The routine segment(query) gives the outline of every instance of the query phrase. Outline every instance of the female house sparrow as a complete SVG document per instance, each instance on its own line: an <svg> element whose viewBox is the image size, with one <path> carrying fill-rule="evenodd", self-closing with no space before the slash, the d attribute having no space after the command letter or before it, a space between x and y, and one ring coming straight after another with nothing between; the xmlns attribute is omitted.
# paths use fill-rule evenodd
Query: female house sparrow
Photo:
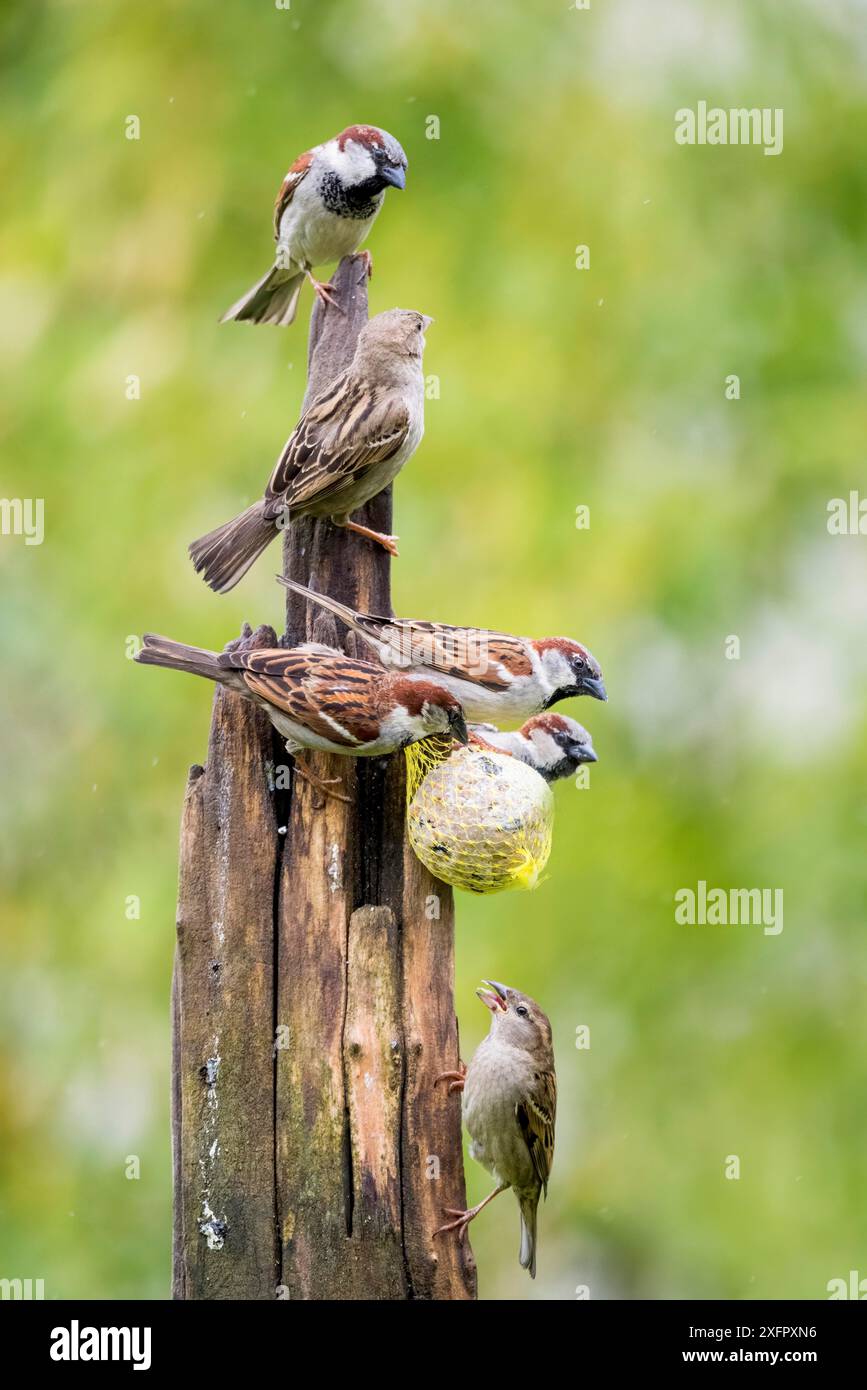
<svg viewBox="0 0 867 1390"><path fill-rule="evenodd" d="M393 619L360 613L329 597L278 576L282 584L335 614L374 648L380 660L386 667L402 669L412 678L437 680L458 697L470 722L492 722L497 725L522 722L564 698L586 694L601 700L607 699L600 666L588 650L577 642L563 637L532 639L476 628L462 628L424 621Z"/></svg>
<svg viewBox="0 0 867 1390"><path fill-rule="evenodd" d="M599 761L589 732L573 719L556 713L543 713L530 719L518 730L509 732L499 731L492 725L474 725L470 731L470 741L510 754L534 769L549 783L572 776L580 764Z"/></svg>
<svg viewBox="0 0 867 1390"><path fill-rule="evenodd" d="M299 295L305 276L323 302L334 303L330 289L312 276L312 266L336 261L355 252L366 238L380 210L388 187L405 189L407 160L401 145L387 132L369 125L350 126L329 141L303 153L289 168L276 199L274 218L276 257L273 268L222 316L221 322L234 319L288 326L295 318Z"/></svg>
<svg viewBox="0 0 867 1390"><path fill-rule="evenodd" d="M430 682L426 687L365 661L354 660L330 648L310 643L290 650L274 647L245 647L237 642L221 653L188 646L154 634L145 634L137 662L190 672L222 684L263 708L293 755L303 748L354 756L375 757L389 754L433 733L447 733L466 744L467 729L458 700L446 690Z"/></svg>
<svg viewBox="0 0 867 1390"><path fill-rule="evenodd" d="M352 363L307 408L278 459L263 498L234 519L190 544L189 548L196 568L215 591L224 593L233 588L275 536L297 516L329 516L334 523L372 539L397 556L396 539L350 521L348 516L388 486L416 449L424 430L424 382L422 372L425 331L433 320L415 311L393 309L375 316L361 330Z"/></svg>
<svg viewBox="0 0 867 1390"><path fill-rule="evenodd" d="M556 1081L550 1022L538 1005L525 994L487 979L477 995L492 1012L491 1029L476 1051L467 1068L436 1079L449 1081L449 1090L463 1090L463 1119L471 1138L470 1153L496 1179L497 1187L479 1205L464 1212L447 1208L445 1214L454 1218L434 1234L456 1230L463 1240L469 1222L499 1193L511 1187L517 1197L521 1215L520 1264L536 1277L536 1219L540 1192L546 1192L553 1159L556 1104Z"/></svg>

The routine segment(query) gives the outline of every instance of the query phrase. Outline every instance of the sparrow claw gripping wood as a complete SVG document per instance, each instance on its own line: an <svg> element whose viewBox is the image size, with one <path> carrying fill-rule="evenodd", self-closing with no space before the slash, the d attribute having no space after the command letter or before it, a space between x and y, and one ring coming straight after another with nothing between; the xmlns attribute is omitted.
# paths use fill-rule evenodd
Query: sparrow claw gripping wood
<svg viewBox="0 0 867 1390"><path fill-rule="evenodd" d="M458 1238L461 1242L465 1241L467 1228L470 1223L495 1197L508 1188L508 1184L503 1184L494 1189L490 1194L474 1207L466 1210L443 1208L443 1213L456 1219L442 1226L433 1232L434 1237L456 1230L458 1234Z"/></svg>
<svg viewBox="0 0 867 1390"><path fill-rule="evenodd" d="M348 804L352 804L352 798L344 793L334 791L332 787L342 785L342 778L320 779L306 768L301 766L295 757L294 764L295 774L325 796Z"/></svg>
<svg viewBox="0 0 867 1390"><path fill-rule="evenodd" d="M399 558L399 552L397 546L398 536L377 532L360 524L352 522L346 522L346 528L380 545L394 558Z"/></svg>
<svg viewBox="0 0 867 1390"><path fill-rule="evenodd" d="M449 1071L442 1073L435 1078L434 1083L434 1088L442 1081L448 1081L447 1095L451 1095L454 1092L463 1090L467 1069L463 1061L459 1061L459 1070L453 1071Z"/></svg>
<svg viewBox="0 0 867 1390"><path fill-rule="evenodd" d="M453 1216L457 1219L438 1228L433 1232L434 1238L457 1229L458 1237L461 1242L465 1241L467 1228L476 1212L472 1211L463 1211L459 1209L443 1208L443 1213L448 1216Z"/></svg>
<svg viewBox="0 0 867 1390"><path fill-rule="evenodd" d="M308 269L305 273L318 299L327 307L333 307L341 313L346 313L338 299L331 284L317 281Z"/></svg>

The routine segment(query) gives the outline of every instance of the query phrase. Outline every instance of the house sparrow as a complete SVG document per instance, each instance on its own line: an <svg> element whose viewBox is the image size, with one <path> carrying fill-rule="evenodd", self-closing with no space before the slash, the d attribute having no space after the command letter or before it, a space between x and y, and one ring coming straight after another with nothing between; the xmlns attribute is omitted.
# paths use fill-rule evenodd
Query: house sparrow
<svg viewBox="0 0 867 1390"><path fill-rule="evenodd" d="M451 693L432 683L422 685L371 663L350 658L333 649L310 642L292 649L279 648L274 631L262 628L253 636L252 643L272 636L274 645L266 647L238 641L221 653L184 645L162 636L145 634L137 662L190 672L222 684L263 708L292 755L305 748L353 756L377 757L389 754L429 735L447 733L462 743L467 743L467 729L459 702Z"/></svg>
<svg viewBox="0 0 867 1390"><path fill-rule="evenodd" d="M536 1219L540 1192L546 1192L553 1159L556 1104L556 1081L550 1022L531 997L488 979L477 993L492 1014L490 1031L476 1051L468 1067L436 1078L449 1081L448 1091L462 1090L463 1119L471 1139L470 1154L495 1178L497 1186L480 1204L468 1210L444 1209L453 1219L435 1232L436 1236L454 1230L463 1240L468 1224L495 1196L511 1187L515 1192L521 1212L520 1264L536 1277Z"/></svg>
<svg viewBox="0 0 867 1390"><path fill-rule="evenodd" d="M473 725L470 730L470 742L510 754L534 769L549 783L572 776L580 764L599 761L589 732L573 719L556 713L543 713L528 720L518 731L504 732L489 724Z"/></svg>
<svg viewBox="0 0 867 1390"><path fill-rule="evenodd" d="M360 613L326 595L312 591L296 581L278 577L282 584L335 614L373 647L383 665L404 670L412 678L437 680L458 697L470 722L520 723L564 698L586 694L601 700L607 699L600 666L589 651L574 640L561 637L530 639L477 628L462 628L424 621L393 619Z"/></svg>
<svg viewBox="0 0 867 1390"><path fill-rule="evenodd" d="M389 485L416 449L422 437L424 425L424 384L422 371L425 331L432 320L419 312L394 309L375 316L361 330L352 363L306 409L278 459L262 500L256 502L233 520L193 542L189 548L196 568L217 593L232 589L270 542L293 519L300 516L330 517L334 523L367 537L397 556L396 537L384 535L349 520L349 515Z"/></svg>
<svg viewBox="0 0 867 1390"><path fill-rule="evenodd" d="M303 153L288 170L275 202L274 232L277 245L275 263L271 270L223 315L221 321L240 320L288 326L295 318L298 299L306 276L318 297L326 303L335 303L330 287L314 279L312 266L336 261L355 252L366 238L380 210L388 187L405 189L407 160L401 145L387 132L369 125L351 126L329 141ZM370 274L371 258L365 253Z"/></svg>

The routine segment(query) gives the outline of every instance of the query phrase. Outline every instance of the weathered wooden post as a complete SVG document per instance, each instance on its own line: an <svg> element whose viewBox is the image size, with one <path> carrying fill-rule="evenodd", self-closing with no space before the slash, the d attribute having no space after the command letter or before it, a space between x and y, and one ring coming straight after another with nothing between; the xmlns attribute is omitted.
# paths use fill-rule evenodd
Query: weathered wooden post
<svg viewBox="0 0 867 1390"><path fill-rule="evenodd" d="M405 843L403 757L374 761L317 755L311 767L319 777L339 777L347 802L324 796L315 786L281 771L290 761L264 716L222 688L216 692L206 768L191 769L182 819L177 948L173 991L174 1293L175 1298L462 1299L475 1297L475 1269L469 1245L432 1237L444 1206L465 1206L459 1100L432 1084L459 1056L453 992L454 914L451 890L430 876ZM302 519L287 529L283 573L356 606L390 614L390 558L377 546L326 521ZM307 399L325 387L349 361L367 313L366 269L361 256L344 259L333 279L344 313L315 304L311 321ZM333 618L288 594L285 642L317 640L369 657L351 634L344 642ZM391 488L357 515L380 532L391 530Z"/></svg>

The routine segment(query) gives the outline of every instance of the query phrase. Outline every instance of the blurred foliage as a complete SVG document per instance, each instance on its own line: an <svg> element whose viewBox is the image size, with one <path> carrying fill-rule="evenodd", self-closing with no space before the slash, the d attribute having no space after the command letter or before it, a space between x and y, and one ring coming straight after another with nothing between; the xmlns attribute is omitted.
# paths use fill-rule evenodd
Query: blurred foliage
<svg viewBox="0 0 867 1390"><path fill-rule="evenodd" d="M472 991L484 974L534 994L553 1017L560 1087L557 1151L534 1286L517 1266L518 1213L507 1196L473 1226L482 1296L570 1298L581 1283L596 1297L824 1297L827 1280L867 1266L864 980L867 538L828 536L825 505L865 481L867 37L857 0L689 0L504 3L500 0L292 0L291 6L159 0L147 5L18 0L0 18L3 197L0 357L8 390L1 422L4 496L45 497L45 545L2 537L4 994L0 1027L0 1275L45 1278L47 1296L165 1297L170 1270L169 1019L178 821L187 764L203 758L211 700L201 684L133 668L127 639L147 628L216 647L247 618L280 622L274 553L228 598L215 600L185 561L185 543L257 496L304 393L305 332L216 325L218 315L268 265L270 200L295 154L352 122L372 121L396 133L410 156L408 192L391 195L373 237L372 312L397 304L434 314L426 366L441 379L422 448L397 485L396 611L586 640L605 668L610 704L579 703L601 757L586 791L561 784L549 877L534 895L459 900L457 995L466 1057L488 1022ZM673 111L697 103L785 108L785 151L676 146ZM785 929L681 927L673 919L674 891L697 883L784 888ZM488 1191L488 1176L467 1160L471 1198ZM124 1178L126 1155L141 1156L141 1180ZM723 1177L728 1154L741 1157L740 1181ZM740 636L741 660L724 659L727 635ZM127 375L141 376L141 400L126 399ZM127 115L140 117L141 140L124 138ZM728 374L740 376L741 399L724 398ZM591 246L590 270L574 268L580 243ZM574 1048L577 1026L590 1026L591 1049ZM577 505L590 506L591 528L575 529ZM124 915L131 894L141 897L140 921Z"/></svg>

